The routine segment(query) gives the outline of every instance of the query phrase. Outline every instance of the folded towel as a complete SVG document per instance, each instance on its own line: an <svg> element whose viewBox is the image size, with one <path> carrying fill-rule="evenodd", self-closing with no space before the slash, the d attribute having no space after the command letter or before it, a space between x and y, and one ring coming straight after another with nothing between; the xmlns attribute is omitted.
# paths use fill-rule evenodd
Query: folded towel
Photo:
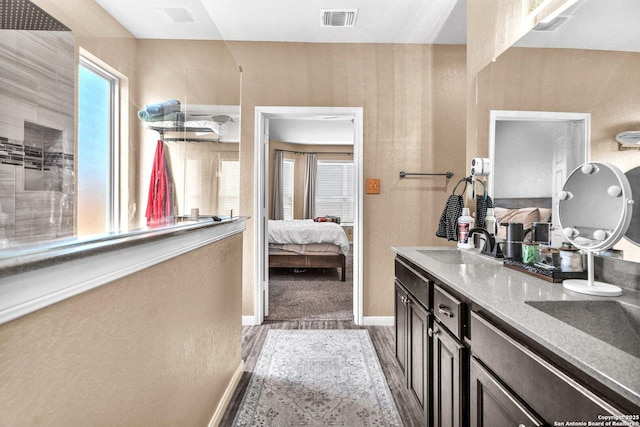
<svg viewBox="0 0 640 427"><path fill-rule="evenodd" d="M176 112L180 112L180 102L177 100L169 100L161 103L149 104L145 105L144 109L150 118L151 117L164 116L170 113Z"/></svg>
<svg viewBox="0 0 640 427"><path fill-rule="evenodd" d="M139 119L146 122L159 122L163 121L172 122L178 122L185 123L185 113L181 112L172 112L164 115L158 116L150 116L146 110L139 110L138 115Z"/></svg>

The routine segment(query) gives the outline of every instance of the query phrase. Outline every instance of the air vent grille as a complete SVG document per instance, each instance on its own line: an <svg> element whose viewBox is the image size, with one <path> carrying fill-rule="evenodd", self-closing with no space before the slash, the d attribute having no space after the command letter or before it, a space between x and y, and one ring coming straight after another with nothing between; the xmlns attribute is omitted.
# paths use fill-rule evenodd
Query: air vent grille
<svg viewBox="0 0 640 427"><path fill-rule="evenodd" d="M356 20L358 9L321 9L321 27L355 27Z"/></svg>
<svg viewBox="0 0 640 427"><path fill-rule="evenodd" d="M536 25L533 29L533 31L546 32L552 32L556 30L566 23L570 18L570 16L559 16L548 22L541 22Z"/></svg>
<svg viewBox="0 0 640 427"><path fill-rule="evenodd" d="M155 9L162 17L165 22L170 23L190 23L195 22L194 16L190 9L185 7L159 7Z"/></svg>
<svg viewBox="0 0 640 427"><path fill-rule="evenodd" d="M70 29L62 24L39 7L27 0L0 0L0 29L38 31L70 31Z"/></svg>

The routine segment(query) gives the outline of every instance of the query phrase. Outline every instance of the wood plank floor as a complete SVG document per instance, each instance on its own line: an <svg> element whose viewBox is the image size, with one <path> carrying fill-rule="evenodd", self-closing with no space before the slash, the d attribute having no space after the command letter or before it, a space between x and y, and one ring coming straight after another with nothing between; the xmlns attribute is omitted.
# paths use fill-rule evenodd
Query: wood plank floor
<svg viewBox="0 0 640 427"><path fill-rule="evenodd" d="M278 322L266 322L262 325L243 327L242 352L242 357L245 362L245 371L220 425L225 426L231 426L234 418L247 387L269 329L361 329L350 321L282 321ZM364 328L368 330L375 349L404 425L408 427L413 426L422 426L420 409L415 400L409 393L406 387L403 375L395 359L394 350L394 328L390 326L369 326Z"/></svg>

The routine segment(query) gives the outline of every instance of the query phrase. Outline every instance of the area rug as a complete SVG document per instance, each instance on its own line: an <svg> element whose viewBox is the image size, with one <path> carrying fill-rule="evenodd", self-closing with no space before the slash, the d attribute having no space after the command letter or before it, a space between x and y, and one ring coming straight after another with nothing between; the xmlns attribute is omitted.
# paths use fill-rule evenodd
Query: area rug
<svg viewBox="0 0 640 427"><path fill-rule="evenodd" d="M367 330L273 330L269 331L249 384L232 426L271 426L275 427L302 426L316 427L333 426L357 427L362 426L403 426Z"/></svg>

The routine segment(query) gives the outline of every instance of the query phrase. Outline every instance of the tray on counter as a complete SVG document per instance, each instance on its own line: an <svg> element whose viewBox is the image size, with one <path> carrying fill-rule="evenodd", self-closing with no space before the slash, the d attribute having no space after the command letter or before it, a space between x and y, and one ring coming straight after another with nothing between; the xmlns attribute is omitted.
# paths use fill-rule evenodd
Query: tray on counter
<svg viewBox="0 0 640 427"><path fill-rule="evenodd" d="M526 264L520 261L510 260L504 259L504 266L539 278L547 281L556 283L561 282L566 279L587 279L587 271L577 272L567 272L559 270L551 270L539 267L532 264Z"/></svg>

